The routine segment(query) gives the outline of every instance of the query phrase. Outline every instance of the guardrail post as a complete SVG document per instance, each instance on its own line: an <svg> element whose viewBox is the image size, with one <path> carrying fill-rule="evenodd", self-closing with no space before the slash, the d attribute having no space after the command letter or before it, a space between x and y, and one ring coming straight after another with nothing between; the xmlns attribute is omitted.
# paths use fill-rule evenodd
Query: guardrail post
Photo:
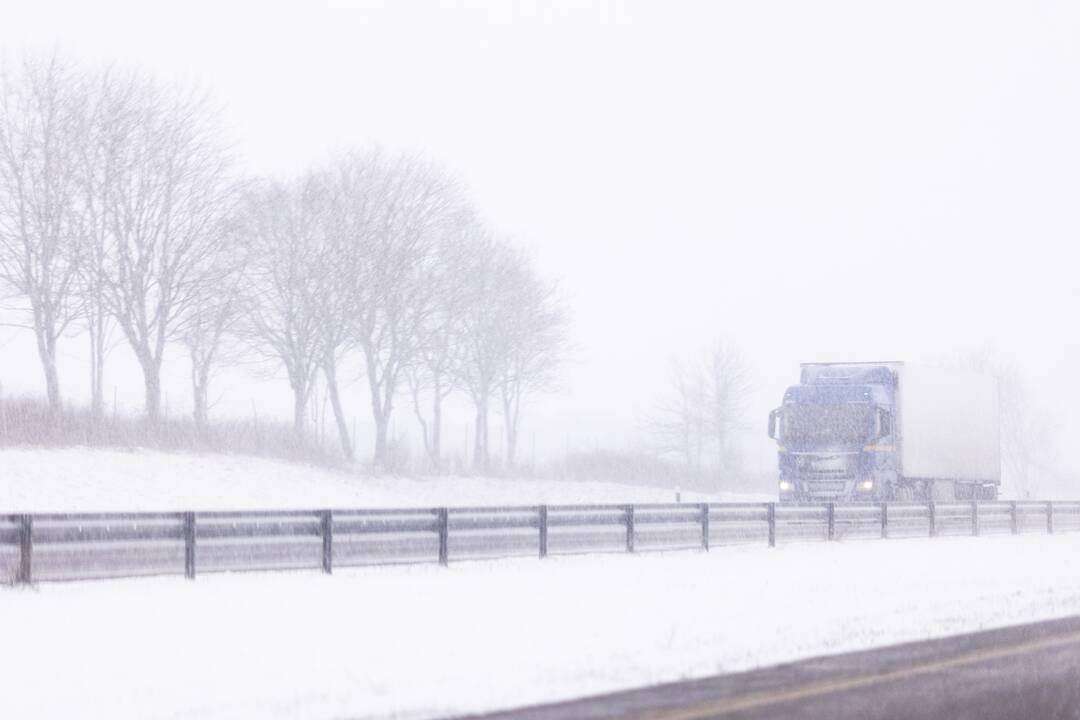
<svg viewBox="0 0 1080 720"><path fill-rule="evenodd" d="M1010 521L1011 533L1015 535L1019 533L1018 512L1018 505L1016 501L1012 501L1010 505Z"/></svg>
<svg viewBox="0 0 1080 720"><path fill-rule="evenodd" d="M972 535L976 536L980 535L978 504L977 500L973 500L971 504L972 526Z"/></svg>
<svg viewBox="0 0 1080 720"><path fill-rule="evenodd" d="M18 583L27 584L32 583L32 559L33 543L32 539L33 519L28 513L16 517L19 529L20 560L17 578Z"/></svg>
<svg viewBox="0 0 1080 720"><path fill-rule="evenodd" d="M333 549L333 518L331 510L325 510L320 513L322 541L322 566L323 572L328 574L332 573Z"/></svg>
<svg viewBox="0 0 1080 720"><path fill-rule="evenodd" d="M880 507L881 523L881 539L888 539L888 504L883 502Z"/></svg>
<svg viewBox="0 0 1080 720"><path fill-rule="evenodd" d="M936 537L936 512L935 503L931 501L928 504L928 533L929 537Z"/></svg>
<svg viewBox="0 0 1080 720"><path fill-rule="evenodd" d="M1046 509L1047 515L1047 534L1054 534L1053 513L1053 502L1048 500Z"/></svg>
<svg viewBox="0 0 1080 720"><path fill-rule="evenodd" d="M626 546L627 552L633 553L635 550L635 517L633 505L627 505L625 509L626 539Z"/></svg>
<svg viewBox="0 0 1080 720"><path fill-rule="evenodd" d="M766 507L767 511L768 537L768 547L775 547L776 543L776 524L775 513L776 503L768 503Z"/></svg>
<svg viewBox="0 0 1080 720"><path fill-rule="evenodd" d="M191 580L195 579L196 569L195 549L196 545L196 525L194 512L185 512L183 515L183 530L185 546L185 577Z"/></svg>
<svg viewBox="0 0 1080 720"><path fill-rule="evenodd" d="M831 502L827 504L827 541L831 541L835 539L835 504Z"/></svg>
<svg viewBox="0 0 1080 720"><path fill-rule="evenodd" d="M710 547L709 503L702 503L701 508L701 520L702 542L702 547L705 551L709 551Z"/></svg>
<svg viewBox="0 0 1080 720"><path fill-rule="evenodd" d="M448 566L448 509L444 507L436 509L438 531L439 549L439 564Z"/></svg>
<svg viewBox="0 0 1080 720"><path fill-rule="evenodd" d="M548 508L546 504L538 507L539 550L539 558L545 558L548 553Z"/></svg>

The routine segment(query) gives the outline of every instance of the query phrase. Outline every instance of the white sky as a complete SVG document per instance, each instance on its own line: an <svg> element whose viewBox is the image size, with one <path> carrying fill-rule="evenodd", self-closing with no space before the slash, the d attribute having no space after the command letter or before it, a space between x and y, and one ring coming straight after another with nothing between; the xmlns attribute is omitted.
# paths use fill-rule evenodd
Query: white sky
<svg viewBox="0 0 1080 720"><path fill-rule="evenodd" d="M1 1L0 45L9 53L57 48L74 59L130 65L207 84L223 102L240 150L253 172L288 173L321 160L335 147L379 142L392 147L423 148L461 174L492 223L534 249L546 272L563 278L579 349L563 394L546 400L527 418L542 452L565 445L625 446L638 440L637 421L660 392L671 355L723 337L739 345L755 367L753 458L772 464L763 418L797 376L799 361L881 359L926 360L989 343L1024 365L1043 405L1052 406L1066 426L1080 427L1070 416L1080 385L1071 367L1077 362L1075 264L1080 176L1080 5L1043 2L708 2L535 3L307 2L17 2ZM9 333L0 376L7 388L35 390L41 385L31 346ZM221 406L237 412L285 407L287 386L256 387L238 374ZM107 379L134 407L140 391L121 347ZM186 364L178 357L168 369L174 406L186 403ZM74 395L85 390L78 343L63 383ZM364 425L367 398L358 384L348 400ZM401 402L399 424L411 421Z"/></svg>

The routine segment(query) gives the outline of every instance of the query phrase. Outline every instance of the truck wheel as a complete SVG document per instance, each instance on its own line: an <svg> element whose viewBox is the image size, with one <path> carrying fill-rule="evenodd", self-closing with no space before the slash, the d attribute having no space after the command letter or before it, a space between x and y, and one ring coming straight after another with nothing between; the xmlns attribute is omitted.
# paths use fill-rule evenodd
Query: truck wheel
<svg viewBox="0 0 1080 720"><path fill-rule="evenodd" d="M914 488L908 485L904 485L895 488L891 494L891 499L897 502L910 503L915 501L915 493Z"/></svg>

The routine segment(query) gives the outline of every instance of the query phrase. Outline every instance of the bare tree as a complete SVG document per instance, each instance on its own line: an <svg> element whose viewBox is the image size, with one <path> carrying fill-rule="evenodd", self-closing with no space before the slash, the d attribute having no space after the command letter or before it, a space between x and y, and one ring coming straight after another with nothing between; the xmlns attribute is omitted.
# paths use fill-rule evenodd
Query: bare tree
<svg viewBox="0 0 1080 720"><path fill-rule="evenodd" d="M104 365L111 333L112 319L108 309L105 278L106 258L111 249L112 215L118 208L116 181L126 139L125 130L130 124L126 117L133 112L133 93L138 85L138 76L107 71L94 76L89 82L83 117L83 141L79 146L80 201L77 208L79 218L78 247L79 291L82 301L83 319L88 333L90 356L91 418L100 419L104 411Z"/></svg>
<svg viewBox="0 0 1080 720"><path fill-rule="evenodd" d="M191 363L191 380L193 395L193 418L197 432L204 436L208 430L209 414L209 389L214 370L227 359L225 345L226 335L234 329L241 318L243 275L247 257L236 248L229 252L223 252L219 255L216 281L202 286L184 318L180 338L188 352Z"/></svg>
<svg viewBox="0 0 1080 720"><path fill-rule="evenodd" d="M76 289L78 261L75 245L78 224L75 209L79 192L78 155L83 136L84 78L72 67L55 56L42 59L27 57L16 70L5 66L0 77L0 278L26 301L44 374L49 407L54 420L59 417L62 402L57 366L57 342L79 311Z"/></svg>
<svg viewBox="0 0 1080 720"><path fill-rule="evenodd" d="M505 458L508 468L515 464L522 400L531 393L552 389L557 379L557 372L565 358L567 345L565 313L559 301L556 285L542 280L537 274L529 257L520 249L513 253L509 269L509 281L504 284L504 295L500 302L504 317L502 326L505 337L502 371L499 383L505 431Z"/></svg>
<svg viewBox="0 0 1080 720"><path fill-rule="evenodd" d="M737 469L739 461L738 434L746 428L747 399L752 389L750 369L736 348L718 340L708 352L704 360L703 375L706 384L704 393L705 409L705 432L714 450L717 470L720 474Z"/></svg>
<svg viewBox="0 0 1080 720"><path fill-rule="evenodd" d="M468 394L475 410L473 465L475 471L486 473L490 470L490 452L488 419L490 406L504 377L508 353L509 337L505 331L506 309L502 304L517 278L516 266L518 259L516 251L506 243L487 233L478 233L467 274L469 281L461 318L465 340L461 362L457 369L457 382Z"/></svg>
<svg viewBox="0 0 1080 720"><path fill-rule="evenodd" d="M386 468L389 460L388 434L395 399L403 372L411 365L422 342L422 329L433 307L433 286L431 280L438 242L458 218L464 203L456 183L442 169L420 157L405 155L389 158L371 152L364 161L373 167L377 185L372 196L377 199L372 215L371 232L363 267L356 275L357 309L356 340L363 354L375 428L374 466Z"/></svg>
<svg viewBox="0 0 1080 720"><path fill-rule="evenodd" d="M693 472L702 472L706 450L712 450L716 471L722 473L739 459L735 442L738 433L745 427L746 401L751 389L749 368L733 346L717 341L711 348L688 361L677 358L672 360L670 388L658 406L648 424L660 454L676 454Z"/></svg>
<svg viewBox="0 0 1080 720"><path fill-rule="evenodd" d="M327 204L320 228L322 241L317 256L322 286L314 298L314 308L318 321L322 353L320 363L343 454L348 461L355 460L355 451L341 395L338 370L344 356L357 347L363 304L367 299L364 290L369 281L369 262L382 198L381 161L379 154L351 152L338 157L321 177L321 191Z"/></svg>
<svg viewBox="0 0 1080 720"><path fill-rule="evenodd" d="M647 424L660 455L675 454L688 468L698 472L701 468L707 431L707 410L706 383L702 368L696 363L688 364L676 357L671 360L671 374L669 387L663 398L657 405Z"/></svg>
<svg viewBox="0 0 1080 720"><path fill-rule="evenodd" d="M414 413L420 425L422 438L429 464L436 472L442 468L442 423L443 403L456 389L467 338L462 316L465 309L470 279L468 274L477 245L472 235L479 231L479 224L468 214L463 214L453 233L437 246L435 268L432 278L432 306L421 330L421 339L413 362L407 368L406 377L411 394ZM423 408L425 398L430 404L430 416Z"/></svg>
<svg viewBox="0 0 1080 720"><path fill-rule="evenodd" d="M107 306L133 350L143 372L147 420L155 424L160 418L161 393L160 372L166 345L177 336L187 311L204 297L205 286L214 273L206 259L215 257L224 237L223 223L231 210L234 198L230 159L223 144L216 117L206 98L198 93L146 79L137 79L130 94L128 111L116 117L123 120L121 131L126 138L117 164L110 216L110 244L102 270Z"/></svg>
<svg viewBox="0 0 1080 720"><path fill-rule="evenodd" d="M257 351L280 362L285 368L294 400L293 425L297 437L304 435L306 410L317 372L323 359L322 328L317 310L317 299L323 291L322 264L320 258L319 222L323 207L322 189L315 179L311 176L290 184L270 184L249 194L244 204L242 230L248 250L243 291L244 331Z"/></svg>

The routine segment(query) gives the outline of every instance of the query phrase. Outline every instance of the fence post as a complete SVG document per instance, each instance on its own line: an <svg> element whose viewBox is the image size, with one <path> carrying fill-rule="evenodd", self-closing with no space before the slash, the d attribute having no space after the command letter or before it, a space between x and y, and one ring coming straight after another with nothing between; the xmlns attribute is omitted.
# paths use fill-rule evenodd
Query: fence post
<svg viewBox="0 0 1080 720"><path fill-rule="evenodd" d="M972 535L976 536L980 535L978 504L977 500L973 500L971 504L972 524Z"/></svg>
<svg viewBox="0 0 1080 720"><path fill-rule="evenodd" d="M1047 505L1047 534L1054 534L1053 513L1053 502L1048 500Z"/></svg>
<svg viewBox="0 0 1080 720"><path fill-rule="evenodd" d="M439 547L439 557L438 562L442 565L448 565L448 509L444 507L436 509Z"/></svg>
<svg viewBox="0 0 1080 720"><path fill-rule="evenodd" d="M928 533L929 537L936 537L936 512L935 503L931 501L928 504Z"/></svg>
<svg viewBox="0 0 1080 720"><path fill-rule="evenodd" d="M827 504L827 541L831 541L835 539L835 504L831 502Z"/></svg>
<svg viewBox="0 0 1080 720"><path fill-rule="evenodd" d="M625 510L626 538L626 546L627 552L633 553L635 550L635 517L633 505L626 505Z"/></svg>
<svg viewBox="0 0 1080 720"><path fill-rule="evenodd" d="M768 538L768 547L775 547L776 543L776 536L775 503L767 503L767 510Z"/></svg>
<svg viewBox="0 0 1080 720"><path fill-rule="evenodd" d="M883 502L880 507L881 521L881 539L888 539L888 504Z"/></svg>
<svg viewBox="0 0 1080 720"><path fill-rule="evenodd" d="M185 512L183 515L183 530L185 545L185 577L191 580L195 579L196 567L195 553L196 539L196 529L195 516L194 512Z"/></svg>
<svg viewBox="0 0 1080 720"><path fill-rule="evenodd" d="M32 540L33 518L28 513L15 517L19 527L20 560L17 581L23 584L30 584L32 580L32 554L33 544Z"/></svg>
<svg viewBox="0 0 1080 720"><path fill-rule="evenodd" d="M710 551L710 536L709 513L709 503L702 503L701 510L702 548L706 551Z"/></svg>
<svg viewBox="0 0 1080 720"><path fill-rule="evenodd" d="M539 558L545 558L548 553L548 508L546 504L542 504L538 508L539 549Z"/></svg>
<svg viewBox="0 0 1080 720"><path fill-rule="evenodd" d="M1016 501L1012 501L1010 505L1010 513L1011 533L1015 535L1019 533L1018 514L1018 505Z"/></svg>
<svg viewBox="0 0 1080 720"><path fill-rule="evenodd" d="M321 517L322 551L322 570L329 575L332 571L333 549L333 518L331 510L325 510L320 513Z"/></svg>

